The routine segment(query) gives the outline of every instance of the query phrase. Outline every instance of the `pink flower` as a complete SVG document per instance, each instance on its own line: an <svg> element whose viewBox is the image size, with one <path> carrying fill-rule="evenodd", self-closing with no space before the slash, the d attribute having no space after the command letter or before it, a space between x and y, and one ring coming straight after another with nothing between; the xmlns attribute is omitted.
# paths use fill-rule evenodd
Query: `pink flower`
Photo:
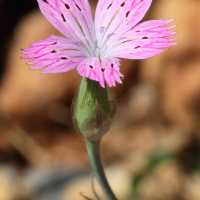
<svg viewBox="0 0 200 200"><path fill-rule="evenodd" d="M176 34L176 32L168 31L176 26L162 27L174 20L155 20L138 23L144 16L152 3L152 0L99 0L97 5L95 18L93 23L91 9L88 0L37 0L41 11L54 27L68 38L64 38L56 36L51 36L45 40L41 40L34 43L28 48L23 49L26 55L22 57L27 59L32 58L37 58L27 64L35 64L31 69L47 68L42 71L42 74L49 73L57 73L66 72L76 68L80 75L99 82L102 87L105 87L105 81L110 87L115 85L115 81L122 83L121 78L123 75L119 72L120 68L120 60L117 58L138 59L143 59L151 57L164 51L169 47L176 43L169 43L177 38L165 38Z"/></svg>

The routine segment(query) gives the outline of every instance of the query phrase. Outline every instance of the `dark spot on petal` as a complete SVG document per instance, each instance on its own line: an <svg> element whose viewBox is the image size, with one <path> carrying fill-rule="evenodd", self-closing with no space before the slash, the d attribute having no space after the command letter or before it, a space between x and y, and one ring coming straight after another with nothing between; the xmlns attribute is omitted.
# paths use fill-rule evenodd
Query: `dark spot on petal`
<svg viewBox="0 0 200 200"><path fill-rule="evenodd" d="M66 22L66 20L63 14L61 14L62 17L64 22Z"/></svg>
<svg viewBox="0 0 200 200"><path fill-rule="evenodd" d="M141 47L142 46L137 46L133 49L137 49Z"/></svg>
<svg viewBox="0 0 200 200"><path fill-rule="evenodd" d="M113 63L112 65L111 63L111 67L114 67Z"/></svg>
<svg viewBox="0 0 200 200"><path fill-rule="evenodd" d="M105 70L105 68L102 68L101 71L104 72Z"/></svg>
<svg viewBox="0 0 200 200"><path fill-rule="evenodd" d="M59 58L63 60L67 60L69 58L63 57Z"/></svg>
<svg viewBox="0 0 200 200"><path fill-rule="evenodd" d="M50 45L56 45L58 43L56 42L55 42Z"/></svg>
<svg viewBox="0 0 200 200"><path fill-rule="evenodd" d="M112 6L112 2L107 8L107 10Z"/></svg>
<svg viewBox="0 0 200 200"><path fill-rule="evenodd" d="M148 39L148 37L144 37L141 39Z"/></svg>
<svg viewBox="0 0 200 200"><path fill-rule="evenodd" d="M129 10L126 14L126 16L127 18L130 12Z"/></svg>
<svg viewBox="0 0 200 200"><path fill-rule="evenodd" d="M42 0L46 3L49 3L45 0Z"/></svg>
<svg viewBox="0 0 200 200"><path fill-rule="evenodd" d="M65 7L68 9L70 9L70 6L67 4L65 4Z"/></svg>
<svg viewBox="0 0 200 200"><path fill-rule="evenodd" d="M142 32L139 30L137 31L135 32Z"/></svg>
<svg viewBox="0 0 200 200"><path fill-rule="evenodd" d="M89 67L92 69L93 69L93 66L90 65Z"/></svg>
<svg viewBox="0 0 200 200"><path fill-rule="evenodd" d="M52 51L49 52L51 53L57 53L57 51L56 50L52 50Z"/></svg>
<svg viewBox="0 0 200 200"><path fill-rule="evenodd" d="M75 4L77 8L81 11L81 8L76 4Z"/></svg>
<svg viewBox="0 0 200 200"><path fill-rule="evenodd" d="M124 1L121 5L122 8L125 4L125 3Z"/></svg>

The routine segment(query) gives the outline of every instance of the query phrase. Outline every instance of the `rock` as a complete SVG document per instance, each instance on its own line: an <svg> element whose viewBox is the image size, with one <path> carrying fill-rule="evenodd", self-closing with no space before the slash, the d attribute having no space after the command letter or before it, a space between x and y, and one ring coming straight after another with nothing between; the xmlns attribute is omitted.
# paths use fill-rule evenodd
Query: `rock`
<svg viewBox="0 0 200 200"><path fill-rule="evenodd" d="M177 38L178 36L178 44L170 48L170 50L157 56L147 59L142 61L141 78L143 81L151 83L158 89L159 99L160 99L161 109L170 121L176 124L183 129L188 131L192 129L194 131L199 128L199 118L200 114L199 103L200 95L199 91L200 77L200 71L199 67L200 63L199 56L200 44L195 41L200 41L200 27L195 25L200 20L200 16L196 14L200 11L199 7L200 2L194 0L188 1L179 0L173 1L162 0L164 1L155 1L154 5L151 9L151 19L166 19L175 18L175 20L169 24L178 26L172 30L178 31Z"/></svg>
<svg viewBox="0 0 200 200"><path fill-rule="evenodd" d="M116 195L118 199L127 199L128 196L130 192L131 182L131 177L129 172L125 170L122 166L118 165L119 166L112 166L108 168L105 169L105 172L111 187ZM68 199L79 200L83 198L80 195L80 193L92 199L96 199L96 198L93 193L92 188L92 174L89 174L91 175L79 178L78 178L73 181L68 185L66 186L64 191L62 200L66 200ZM95 189L96 193L99 195L100 199L105 199L105 198L96 180L94 181Z"/></svg>
<svg viewBox="0 0 200 200"><path fill-rule="evenodd" d="M0 168L0 200L11 200L26 199L33 200L34 198L34 193L32 189L29 185L24 182L22 177L20 177L16 170L11 166L7 165L1 165Z"/></svg>
<svg viewBox="0 0 200 200"><path fill-rule="evenodd" d="M48 110L55 104L63 99L69 105L78 87L80 81L80 77L75 70L69 72L69 73L41 75L39 70L34 71L29 69L30 66L27 66L25 63L29 60L20 59L21 53L20 47L21 48L27 47L35 41L47 38L47 37L53 33L56 35L60 35L52 26L43 16L39 11L36 11L31 13L22 19L21 23L19 24L15 33L13 41L11 42L10 51L7 60L7 67L2 83L0 91L1 95L0 96L0 110L3 115L18 121L22 118L25 118L29 115L33 115L39 118L41 117L40 113L46 111L43 115L48 115Z"/></svg>
<svg viewBox="0 0 200 200"><path fill-rule="evenodd" d="M169 163L164 163L156 168L153 172L148 174L142 181L140 190L142 195L144 199L155 200L175 200L180 196L184 196L183 193L183 187L184 177L177 167L177 166L172 163L168 162Z"/></svg>

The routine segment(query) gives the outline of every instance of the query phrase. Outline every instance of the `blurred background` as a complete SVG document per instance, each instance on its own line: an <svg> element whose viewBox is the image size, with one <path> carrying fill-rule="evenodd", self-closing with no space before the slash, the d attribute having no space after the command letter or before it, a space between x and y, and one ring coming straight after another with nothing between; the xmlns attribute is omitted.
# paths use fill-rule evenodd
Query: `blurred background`
<svg viewBox="0 0 200 200"><path fill-rule="evenodd" d="M121 72L125 75L123 84L109 89L109 98L117 103L117 113L112 128L102 141L102 158L109 181L119 200L200 200L200 194L200 54L200 0L153 0L152 6L143 20L160 19L176 19L169 25L178 25L174 30L179 32L177 36L179 44L173 47L168 51L149 59L143 60L122 60ZM78 200L85 199L78 193L82 193L89 198L95 199L92 189L92 173L84 145L83 138L76 133L73 127L70 110L70 105L81 80L76 70L66 73L51 75L41 75L40 70L30 71L26 60L20 59L21 53L20 48L26 48L35 41L45 39L52 34L61 35L44 17L39 10L36 0L0 0L0 67L0 200ZM95 189L102 199L105 199L95 181ZM94 0L90 2L94 13L97 2Z"/></svg>

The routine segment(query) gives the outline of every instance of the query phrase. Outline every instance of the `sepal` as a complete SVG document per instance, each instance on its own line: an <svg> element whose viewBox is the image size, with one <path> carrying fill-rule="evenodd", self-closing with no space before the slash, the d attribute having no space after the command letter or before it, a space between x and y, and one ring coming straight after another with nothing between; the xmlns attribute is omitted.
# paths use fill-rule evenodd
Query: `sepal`
<svg viewBox="0 0 200 200"><path fill-rule="evenodd" d="M76 95L75 96L71 108L73 117L73 122L76 129L78 133L82 135L86 140L93 142L100 141L102 137L110 128L116 112L116 106L114 101L108 101L107 89L100 86L99 82L91 80L87 78L83 78L80 85Z"/></svg>

